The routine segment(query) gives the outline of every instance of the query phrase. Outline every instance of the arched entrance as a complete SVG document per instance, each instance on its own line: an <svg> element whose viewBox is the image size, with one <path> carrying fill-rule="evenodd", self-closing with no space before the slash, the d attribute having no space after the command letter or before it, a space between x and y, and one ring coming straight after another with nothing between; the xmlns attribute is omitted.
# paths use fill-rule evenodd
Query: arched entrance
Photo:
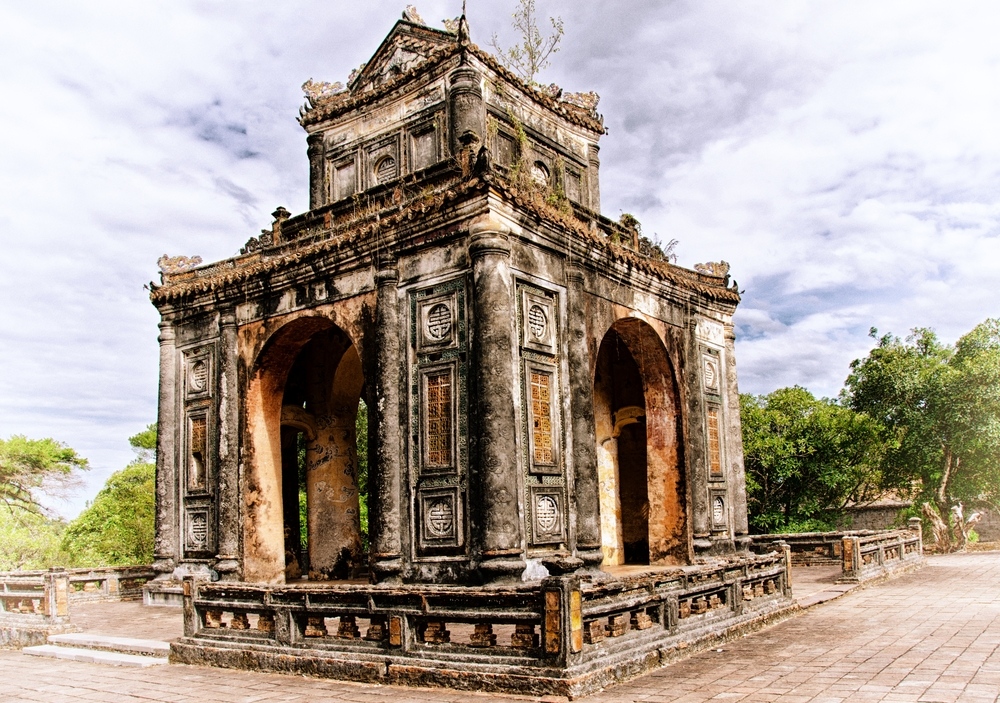
<svg viewBox="0 0 1000 703"><path fill-rule="evenodd" d="M618 320L604 336L598 353L594 384L595 424L600 492L602 543L606 564L679 564L689 562L689 545L685 505L685 487L680 436L680 408L676 378L664 346L652 327L637 318Z"/></svg>
<svg viewBox="0 0 1000 703"><path fill-rule="evenodd" d="M249 581L282 582L306 577L317 580L354 578L367 573L361 521L364 482L359 475L357 425L365 383L358 349L344 331L322 318L302 318L286 325L274 335L260 356L250 380L247 409L249 445L247 471L244 578Z"/></svg>

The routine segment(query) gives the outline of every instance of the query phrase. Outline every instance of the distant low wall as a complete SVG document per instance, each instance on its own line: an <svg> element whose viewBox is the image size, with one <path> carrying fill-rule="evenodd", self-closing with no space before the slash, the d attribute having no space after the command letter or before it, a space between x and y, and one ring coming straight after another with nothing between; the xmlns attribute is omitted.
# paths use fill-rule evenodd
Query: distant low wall
<svg viewBox="0 0 1000 703"><path fill-rule="evenodd" d="M131 600L142 598L142 586L156 575L148 566L128 566L69 570L56 568L45 571L0 572L0 647L17 648L45 643L48 635L76 630L71 623L70 612L72 603Z"/></svg>
<svg viewBox="0 0 1000 703"><path fill-rule="evenodd" d="M846 582L864 582L922 562L922 544L921 525L919 519L913 518L908 529L900 530L867 530L809 533L769 534L752 536L751 549L757 553L780 551L786 544L790 550L792 566L840 565L842 574L839 580Z"/></svg>

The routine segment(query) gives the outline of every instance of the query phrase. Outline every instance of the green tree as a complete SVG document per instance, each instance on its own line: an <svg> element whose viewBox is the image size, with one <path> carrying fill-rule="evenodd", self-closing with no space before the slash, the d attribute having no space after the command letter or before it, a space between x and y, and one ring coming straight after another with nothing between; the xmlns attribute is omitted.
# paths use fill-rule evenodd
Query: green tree
<svg viewBox="0 0 1000 703"><path fill-rule="evenodd" d="M71 448L50 438L35 440L28 439L23 435L15 435L6 440L0 440L0 500L10 508L18 508L34 512L44 512L38 500L43 493L57 494L76 484L77 472L88 468L87 460L80 456Z"/></svg>
<svg viewBox="0 0 1000 703"><path fill-rule="evenodd" d="M67 564L67 556L61 549L61 535L67 524L62 520L51 518L41 513L18 507L0 506L0 571L43 569L60 564Z"/></svg>
<svg viewBox="0 0 1000 703"><path fill-rule="evenodd" d="M885 449L886 432L877 422L830 399L818 399L801 386L777 390L765 396L740 395L750 524L754 532L801 531L832 529L847 503L871 500L887 487L887 478L880 470L880 459Z"/></svg>
<svg viewBox="0 0 1000 703"><path fill-rule="evenodd" d="M126 468L113 474L91 504L66 528L62 540L62 549L71 556L72 564L82 566L147 564L152 562L155 534L155 464L156 424L151 425L128 439L137 456Z"/></svg>
<svg viewBox="0 0 1000 703"><path fill-rule="evenodd" d="M895 433L896 444L883 460L884 471L911 476L919 484L926 515L935 522L935 534L942 549L963 548L968 535L961 504L986 503L1000 507L1000 319L988 319L964 336L952 347L942 343L931 329L915 329L905 341L889 334L880 337L874 328L871 333L878 343L868 356L852 363L843 398L854 408L875 417ZM949 520L955 535L949 534Z"/></svg>
<svg viewBox="0 0 1000 703"><path fill-rule="evenodd" d="M519 0L517 7L512 15L512 25L521 41L507 49L501 47L498 37L494 34L490 43L496 52L499 59L528 83L534 85L536 75L548 65L550 56L559 51L558 47L564 32L562 18L549 17L553 32L547 36L542 35L535 17L535 0Z"/></svg>

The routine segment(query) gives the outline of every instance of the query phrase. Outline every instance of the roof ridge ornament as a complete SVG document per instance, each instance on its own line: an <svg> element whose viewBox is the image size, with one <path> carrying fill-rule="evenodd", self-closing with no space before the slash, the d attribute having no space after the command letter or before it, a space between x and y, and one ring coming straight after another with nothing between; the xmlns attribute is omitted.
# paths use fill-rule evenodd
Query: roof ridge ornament
<svg viewBox="0 0 1000 703"><path fill-rule="evenodd" d="M423 19L418 12L416 7L412 4L408 4L402 14L402 19L409 22L416 24L427 26Z"/></svg>

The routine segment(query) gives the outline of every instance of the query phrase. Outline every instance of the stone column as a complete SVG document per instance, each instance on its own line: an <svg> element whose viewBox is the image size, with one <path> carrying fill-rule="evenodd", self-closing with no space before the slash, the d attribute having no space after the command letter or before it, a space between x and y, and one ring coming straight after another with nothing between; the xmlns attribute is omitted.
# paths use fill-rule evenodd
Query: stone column
<svg viewBox="0 0 1000 703"><path fill-rule="evenodd" d="M235 310L231 308L222 311L220 317L220 330L218 428L218 478L217 501L218 529L218 551L215 569L224 580L235 580L239 578L240 495L239 484L239 401L237 320Z"/></svg>
<svg viewBox="0 0 1000 703"><path fill-rule="evenodd" d="M587 337L586 307L583 298L583 274L578 268L571 268L567 273L567 328L569 379L571 404L573 454L572 458L576 523L576 555L589 567L599 567L603 560L601 545L600 497L596 450L593 387L593 382Z"/></svg>
<svg viewBox="0 0 1000 703"><path fill-rule="evenodd" d="M496 223L484 223L471 227L469 251L473 269L473 280L472 373L474 392L472 400L476 431L473 451L480 495L472 504L479 506L480 516L473 508L473 519L480 529L481 562L480 569L486 580L496 582L518 580L525 567L519 499L518 460L515 439L517 428L513 394L515 380L514 365L514 296L509 264L511 247L507 236Z"/></svg>
<svg viewBox="0 0 1000 703"><path fill-rule="evenodd" d="M178 531L177 458L175 454L175 439L177 432L178 420L176 410L176 360L175 333L172 323L164 320L159 323L159 341L160 347L158 413L157 457L155 486L156 494L155 528L156 532L153 569L159 574L158 579L168 578L176 566L179 555L178 542Z"/></svg>
<svg viewBox="0 0 1000 703"><path fill-rule="evenodd" d="M324 155L324 138L322 133L314 133L307 136L307 155L309 160L310 176L310 195L309 206L310 210L326 205L326 187Z"/></svg>
<svg viewBox="0 0 1000 703"><path fill-rule="evenodd" d="M590 199L589 208L596 213L600 213L600 195L599 172L600 161L599 158L599 146L595 143L588 145L588 170L589 192Z"/></svg>
<svg viewBox="0 0 1000 703"><path fill-rule="evenodd" d="M401 524L401 488L404 426L400 423L400 394L402 363L399 336L401 327L397 289L398 273L395 268L385 267L377 272L375 278L377 289L375 324L375 344L376 354L373 413L376 431L375 435L372 485L374 490L369 493L369 504L373 509L372 568L378 582L398 581L403 568Z"/></svg>
<svg viewBox="0 0 1000 703"><path fill-rule="evenodd" d="M739 398L735 353L735 336L733 324L726 324L725 329L725 374L724 379L727 397L727 447L727 456L731 466L731 472L726 472L729 476L729 483L733 512L733 527L735 535L746 535L748 531L748 520L746 486Z"/></svg>
<svg viewBox="0 0 1000 703"><path fill-rule="evenodd" d="M452 156L457 157L463 152L468 151L475 153L484 141L486 114L479 74L470 66L463 64L449 74L449 106L451 131L450 142Z"/></svg>

